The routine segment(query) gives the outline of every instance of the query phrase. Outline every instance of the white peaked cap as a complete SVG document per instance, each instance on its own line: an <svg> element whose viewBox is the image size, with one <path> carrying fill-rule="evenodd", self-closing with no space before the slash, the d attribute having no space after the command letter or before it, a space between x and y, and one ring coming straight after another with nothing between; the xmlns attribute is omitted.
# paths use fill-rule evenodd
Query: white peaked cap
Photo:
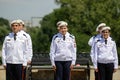
<svg viewBox="0 0 120 80"><path fill-rule="evenodd" d="M112 29L108 26L104 27L103 27L101 31L107 30L111 30Z"/></svg>
<svg viewBox="0 0 120 80"><path fill-rule="evenodd" d="M99 31L99 28L103 26L104 27L107 25L105 23L101 23L97 26L96 31Z"/></svg>
<svg viewBox="0 0 120 80"><path fill-rule="evenodd" d="M17 20L13 20L10 24L12 25L12 24L16 23L20 24Z"/></svg>
<svg viewBox="0 0 120 80"><path fill-rule="evenodd" d="M26 24L20 19L16 20L21 24L25 25L23 24Z"/></svg>
<svg viewBox="0 0 120 80"><path fill-rule="evenodd" d="M67 22L63 21L58 21L57 24L58 27L63 26L67 26L69 24Z"/></svg>

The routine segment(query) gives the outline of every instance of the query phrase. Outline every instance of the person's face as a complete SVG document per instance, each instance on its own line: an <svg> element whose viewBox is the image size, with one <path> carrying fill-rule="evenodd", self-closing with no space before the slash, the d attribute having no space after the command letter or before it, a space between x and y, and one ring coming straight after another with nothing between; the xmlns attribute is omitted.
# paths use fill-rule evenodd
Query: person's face
<svg viewBox="0 0 120 80"><path fill-rule="evenodd" d="M12 30L15 34L16 33L19 31L19 27L20 25L16 23L15 23L11 25Z"/></svg>
<svg viewBox="0 0 120 80"><path fill-rule="evenodd" d="M59 32L63 35L65 35L68 30L67 26L61 26L59 30Z"/></svg>
<svg viewBox="0 0 120 80"><path fill-rule="evenodd" d="M103 32L102 30L102 35L104 39L107 39L108 38L110 34L109 30L104 30Z"/></svg>
<svg viewBox="0 0 120 80"><path fill-rule="evenodd" d="M23 30L23 24L20 24L19 29L19 30Z"/></svg>

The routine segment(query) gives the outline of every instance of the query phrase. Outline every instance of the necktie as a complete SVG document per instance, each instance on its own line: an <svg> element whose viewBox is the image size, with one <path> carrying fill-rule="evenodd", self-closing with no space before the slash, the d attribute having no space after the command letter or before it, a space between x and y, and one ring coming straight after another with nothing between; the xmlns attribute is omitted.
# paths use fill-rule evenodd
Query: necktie
<svg viewBox="0 0 120 80"><path fill-rule="evenodd" d="M63 37L63 40L65 40L65 34Z"/></svg>
<svg viewBox="0 0 120 80"><path fill-rule="evenodd" d="M105 38L105 44L107 44L107 40Z"/></svg>
<svg viewBox="0 0 120 80"><path fill-rule="evenodd" d="M14 40L16 40L16 36L17 36L15 32L14 36Z"/></svg>

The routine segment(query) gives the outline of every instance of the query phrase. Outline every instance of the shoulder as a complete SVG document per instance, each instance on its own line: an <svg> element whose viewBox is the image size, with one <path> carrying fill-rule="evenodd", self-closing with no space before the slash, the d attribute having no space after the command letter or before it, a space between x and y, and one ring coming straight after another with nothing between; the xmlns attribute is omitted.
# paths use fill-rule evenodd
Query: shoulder
<svg viewBox="0 0 120 80"><path fill-rule="evenodd" d="M94 36L90 37L89 41L94 39L98 36L96 35L92 35Z"/></svg>
<svg viewBox="0 0 120 80"><path fill-rule="evenodd" d="M56 40L54 39L58 38L59 34L55 34L52 39L52 40Z"/></svg>
<svg viewBox="0 0 120 80"><path fill-rule="evenodd" d="M28 38L26 34L23 33L22 35L27 38Z"/></svg>
<svg viewBox="0 0 120 80"><path fill-rule="evenodd" d="M114 43L115 43L115 40L111 37L109 37L109 40Z"/></svg>
<svg viewBox="0 0 120 80"><path fill-rule="evenodd" d="M12 31L11 33L9 33L5 36L8 37L12 37L13 35Z"/></svg>
<svg viewBox="0 0 120 80"><path fill-rule="evenodd" d="M75 36L73 34L69 34L69 37L73 39L75 39Z"/></svg>
<svg viewBox="0 0 120 80"><path fill-rule="evenodd" d="M30 35L24 31L20 31L20 35L21 33L24 37L29 38L30 38Z"/></svg>
<svg viewBox="0 0 120 80"><path fill-rule="evenodd" d="M10 41L13 36L13 34L12 33L8 33L5 37L4 40L6 41Z"/></svg>
<svg viewBox="0 0 120 80"><path fill-rule="evenodd" d="M97 45L103 44L102 43L103 41L98 39L95 43Z"/></svg>
<svg viewBox="0 0 120 80"><path fill-rule="evenodd" d="M96 34L92 37L93 39L97 37L97 34Z"/></svg>
<svg viewBox="0 0 120 80"><path fill-rule="evenodd" d="M116 41L111 37L108 38L112 41Z"/></svg>

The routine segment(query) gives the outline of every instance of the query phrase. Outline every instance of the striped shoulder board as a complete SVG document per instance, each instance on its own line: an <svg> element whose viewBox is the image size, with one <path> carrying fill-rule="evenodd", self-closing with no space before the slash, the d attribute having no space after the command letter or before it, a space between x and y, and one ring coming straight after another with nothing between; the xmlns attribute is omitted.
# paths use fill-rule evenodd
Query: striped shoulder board
<svg viewBox="0 0 120 80"><path fill-rule="evenodd" d="M23 34L23 36L25 36L27 38L26 34Z"/></svg>
<svg viewBox="0 0 120 80"><path fill-rule="evenodd" d="M75 36L72 34L70 34L69 37L72 37L70 38L75 39Z"/></svg>
<svg viewBox="0 0 120 80"><path fill-rule="evenodd" d="M57 35L55 35L53 39L54 40L59 36Z"/></svg>

